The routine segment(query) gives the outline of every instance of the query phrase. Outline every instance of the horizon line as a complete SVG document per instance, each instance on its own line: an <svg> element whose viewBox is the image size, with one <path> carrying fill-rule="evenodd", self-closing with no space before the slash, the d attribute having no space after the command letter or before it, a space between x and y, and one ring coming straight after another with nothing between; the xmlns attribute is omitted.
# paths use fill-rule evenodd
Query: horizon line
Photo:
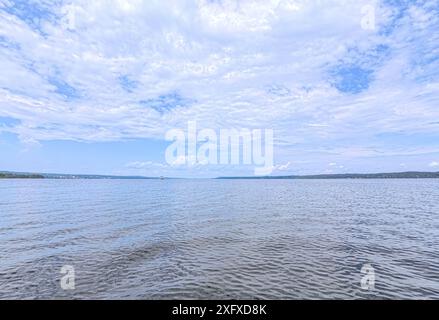
<svg viewBox="0 0 439 320"><path fill-rule="evenodd" d="M386 178L385 175L393 175L397 176L408 175L414 175L418 174L423 175L432 175L434 176L429 178L439 178L439 171L405 171L383 172L354 173L350 172L344 173L321 173L301 175L299 174L279 175L257 176L228 176L206 177L187 177L155 176L133 175L92 174L84 174L58 173L36 172L14 171L0 170L0 175L11 175L10 179L19 178L22 176L33 176L44 179L115 179L129 179L133 180L152 179L221 179L286 179L316 178L314 179L322 178L326 179L333 178L349 178L354 177L363 178L367 178L367 176L381 176L377 178ZM418 179L423 177L414 177Z"/></svg>

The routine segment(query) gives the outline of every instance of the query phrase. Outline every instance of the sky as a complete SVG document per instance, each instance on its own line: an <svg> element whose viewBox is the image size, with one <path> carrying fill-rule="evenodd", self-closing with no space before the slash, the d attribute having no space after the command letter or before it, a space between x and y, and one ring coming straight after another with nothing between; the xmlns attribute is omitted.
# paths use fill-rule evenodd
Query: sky
<svg viewBox="0 0 439 320"><path fill-rule="evenodd" d="M274 131L274 159L272 175L404 171L439 171L439 1L353 0L326 1L296 0L233 1L225 0L176 1L132 0L0 0L0 170L34 172L192 177L240 176L253 174L253 166L167 163L165 154L172 141L165 141L166 132L175 128L186 130L189 121L195 121L199 129L269 129Z"/></svg>

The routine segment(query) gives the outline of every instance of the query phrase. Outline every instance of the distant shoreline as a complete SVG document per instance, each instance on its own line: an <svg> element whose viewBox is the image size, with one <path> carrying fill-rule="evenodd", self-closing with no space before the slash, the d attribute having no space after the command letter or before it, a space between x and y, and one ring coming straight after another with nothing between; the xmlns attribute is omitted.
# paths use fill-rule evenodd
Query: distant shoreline
<svg viewBox="0 0 439 320"><path fill-rule="evenodd" d="M313 179L418 179L435 178L439 178L439 172L418 172L414 171L412 172L403 172L383 173L349 174L328 174L306 175L275 176L263 176L259 177L255 176L251 177L220 177L216 179L263 179L271 180L294 179L310 180Z"/></svg>
<svg viewBox="0 0 439 320"><path fill-rule="evenodd" d="M16 172L0 171L0 179L57 179L62 180L85 179L144 179L142 180L150 179L165 179L162 177L154 177L132 176L125 176L103 175L98 175L76 174L68 174L36 173Z"/></svg>
<svg viewBox="0 0 439 320"><path fill-rule="evenodd" d="M44 176L37 174L22 174L4 173L0 173L0 179L44 179Z"/></svg>
<svg viewBox="0 0 439 320"><path fill-rule="evenodd" d="M283 180L287 179L292 180L333 179L422 179L439 178L439 172L422 172L413 171L409 172L377 173L372 173L360 174L356 173L352 174L328 174L306 175L273 176L255 176L229 177L205 178L207 179L226 180L258 180L262 179L269 180ZM185 178L156 177L134 176L95 175L79 174L59 174L37 173L0 171L0 179L58 179L62 180L83 179L106 179L137 180L144 180L183 179Z"/></svg>

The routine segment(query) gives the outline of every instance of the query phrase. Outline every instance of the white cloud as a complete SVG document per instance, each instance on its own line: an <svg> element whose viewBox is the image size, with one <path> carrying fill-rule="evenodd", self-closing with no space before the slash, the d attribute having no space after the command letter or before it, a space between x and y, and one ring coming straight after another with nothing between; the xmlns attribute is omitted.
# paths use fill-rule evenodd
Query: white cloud
<svg viewBox="0 0 439 320"><path fill-rule="evenodd" d="M432 168L436 167L439 167L439 162L435 161L431 162L429 165L429 167L434 167Z"/></svg>
<svg viewBox="0 0 439 320"><path fill-rule="evenodd" d="M242 1L114 1L112 6L105 0L88 1L64 1L49 8L60 20L44 22L39 29L0 8L0 115L20 119L22 123L6 130L16 133L22 140L51 140L110 141L132 138L162 138L169 128L185 128L187 120L196 120L205 128L274 128L277 149L275 154L283 154L277 162L284 163L293 157L301 159L309 152L337 154L347 159L385 155L439 151L439 146L427 145L410 149L403 140L390 143L373 140L376 135L401 132L439 134L439 126L427 123L439 117L439 77L433 72L438 66L433 57L439 41L437 36L438 16L432 14L428 4L410 5L405 15L394 22L398 10L377 1L338 1L316 2L302 0ZM357 94L342 92L335 87L330 71L340 65L353 65L372 70L373 76L367 89ZM174 92L191 102L185 106L173 108L162 113L139 102L155 100ZM363 4L375 4L378 24L375 32L361 29L362 9ZM66 19L65 12L74 12L73 19ZM379 53L376 48L388 48Z"/></svg>
<svg viewBox="0 0 439 320"><path fill-rule="evenodd" d="M186 156L180 156L176 158L171 164L171 166L181 166L186 164L187 162Z"/></svg>
<svg viewBox="0 0 439 320"><path fill-rule="evenodd" d="M275 169L275 170L280 171L284 171L289 169L291 165L291 162L287 162L287 163L280 165L276 166Z"/></svg>
<svg viewBox="0 0 439 320"><path fill-rule="evenodd" d="M162 168L166 168L167 166L166 164L158 163L150 161L134 161L126 164L125 167L131 169L142 169L156 167Z"/></svg>

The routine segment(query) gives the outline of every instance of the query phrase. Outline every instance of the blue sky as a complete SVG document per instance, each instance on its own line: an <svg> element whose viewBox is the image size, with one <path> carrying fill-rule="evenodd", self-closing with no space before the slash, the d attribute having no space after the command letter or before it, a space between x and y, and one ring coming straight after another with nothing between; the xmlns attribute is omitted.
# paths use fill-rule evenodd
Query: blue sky
<svg viewBox="0 0 439 320"><path fill-rule="evenodd" d="M253 167L200 165L190 167L166 164L164 154L170 143L164 139L167 130L187 127L187 122L195 120L200 128L222 129L241 128L274 129L274 175L418 170L439 172L439 2L431 0L419 1L316 1L294 0L251 1L57 0L0 0L0 170L50 172L192 177L211 177L225 175L252 175ZM372 28L365 28L363 22L369 18L370 8L374 11Z"/></svg>

